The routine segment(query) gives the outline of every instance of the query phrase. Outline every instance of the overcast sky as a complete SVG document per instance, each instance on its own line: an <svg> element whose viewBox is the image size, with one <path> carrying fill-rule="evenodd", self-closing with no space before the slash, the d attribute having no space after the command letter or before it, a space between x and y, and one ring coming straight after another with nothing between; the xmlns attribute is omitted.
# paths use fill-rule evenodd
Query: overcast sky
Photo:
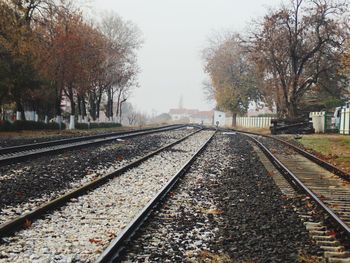
<svg viewBox="0 0 350 263"><path fill-rule="evenodd" d="M201 58L201 51L205 46L208 38L214 31L229 30L243 32L252 19L262 17L268 8L279 3L279 0L166 0L95 0L92 5L94 9L100 11L113 10L125 19L133 21L141 29L145 43L139 53L139 64L142 71L139 76L140 87L134 90L132 96L129 101L139 110L152 114L152 112L158 114L166 112L171 108L178 108L180 97L183 96L183 104L185 108L196 108L202 110L211 110L215 104L206 101L202 88L202 81L207 78L203 71L203 64Z"/></svg>

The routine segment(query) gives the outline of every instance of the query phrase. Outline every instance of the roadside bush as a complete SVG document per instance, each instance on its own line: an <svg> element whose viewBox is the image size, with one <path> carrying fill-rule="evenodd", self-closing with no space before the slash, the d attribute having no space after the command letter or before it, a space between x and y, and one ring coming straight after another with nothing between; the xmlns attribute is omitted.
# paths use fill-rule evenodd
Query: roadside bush
<svg viewBox="0 0 350 263"><path fill-rule="evenodd" d="M12 124L8 121L2 121L1 119L0 124L0 131L12 131L13 129L13 128Z"/></svg>
<svg viewBox="0 0 350 263"><path fill-rule="evenodd" d="M56 123L49 123L47 124L43 122L27 121L16 121L12 123L8 121L1 121L0 124L0 131L12 131L31 130L59 130L59 125ZM66 125L62 122L61 129L65 129Z"/></svg>
<svg viewBox="0 0 350 263"><path fill-rule="evenodd" d="M121 127L121 124L119 123L90 123L90 128L88 123L76 123L75 128L78 129L85 129L106 128L112 128Z"/></svg>
<svg viewBox="0 0 350 263"><path fill-rule="evenodd" d="M55 122L51 122L47 124L46 125L46 129L51 130L59 130L59 124ZM66 128L66 124L62 122L61 125L61 130L67 129Z"/></svg>
<svg viewBox="0 0 350 263"><path fill-rule="evenodd" d="M41 130L45 129L45 123L40 122L28 121L16 121L12 124L14 128L15 131L23 130Z"/></svg>
<svg viewBox="0 0 350 263"><path fill-rule="evenodd" d="M87 123L75 123L75 128L78 129L88 129L89 128Z"/></svg>

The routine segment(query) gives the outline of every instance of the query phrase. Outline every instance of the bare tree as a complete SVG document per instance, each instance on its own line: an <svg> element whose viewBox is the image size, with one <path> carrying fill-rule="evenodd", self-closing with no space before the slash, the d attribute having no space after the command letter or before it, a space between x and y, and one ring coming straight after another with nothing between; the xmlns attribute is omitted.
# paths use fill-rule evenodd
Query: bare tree
<svg viewBox="0 0 350 263"><path fill-rule="evenodd" d="M140 48L142 44L141 33L136 25L129 21L125 21L115 13L109 13L103 19L100 26L101 30L108 40L109 41L108 50L108 59L105 63L106 70L106 74L103 80L107 95L107 118L113 118L114 100L114 95L117 94L116 117L121 120L121 106L127 99L128 90L132 87L137 85L136 75L138 74L139 70L136 58L136 50Z"/></svg>
<svg viewBox="0 0 350 263"><path fill-rule="evenodd" d="M208 80L206 80L202 82L203 89L205 97L206 97L207 101L210 101L208 102L215 100L215 90L210 81Z"/></svg>
<svg viewBox="0 0 350 263"><path fill-rule="evenodd" d="M251 45L252 61L256 62L265 82L270 84L265 86L265 94L274 94L281 115L294 119L298 114L298 106L305 93L311 89L318 88L329 84L329 79L333 79L333 88L345 84L339 81L340 56L345 52L343 44L348 37L348 25L346 25L345 20L348 5L346 1L326 0L291 0L289 5L284 5L266 15L248 41Z"/></svg>

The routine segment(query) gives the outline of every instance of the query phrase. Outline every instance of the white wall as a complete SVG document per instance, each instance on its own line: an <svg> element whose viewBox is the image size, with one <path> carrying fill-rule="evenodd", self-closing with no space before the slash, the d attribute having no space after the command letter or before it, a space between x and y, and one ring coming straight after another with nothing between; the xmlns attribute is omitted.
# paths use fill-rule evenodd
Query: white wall
<svg viewBox="0 0 350 263"><path fill-rule="evenodd" d="M326 112L309 112L311 113L309 115L312 120L314 130L315 128L315 133L325 133L326 127Z"/></svg>
<svg viewBox="0 0 350 263"><path fill-rule="evenodd" d="M225 126L226 122L226 114L224 112L218 111L214 111L214 123L212 124L217 125L220 127L221 127Z"/></svg>

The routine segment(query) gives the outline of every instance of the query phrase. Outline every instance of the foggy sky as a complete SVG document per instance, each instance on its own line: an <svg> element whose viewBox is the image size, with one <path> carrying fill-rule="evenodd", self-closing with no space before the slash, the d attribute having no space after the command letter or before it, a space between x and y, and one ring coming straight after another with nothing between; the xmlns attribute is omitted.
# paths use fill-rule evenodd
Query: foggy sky
<svg viewBox="0 0 350 263"><path fill-rule="evenodd" d="M279 0L165 0L95 0L92 5L95 10L94 14L102 15L105 10L113 10L125 19L133 21L141 29L145 43L139 52L139 64L142 72L138 76L140 87L134 90L132 96L129 100L138 110L152 114L159 114L163 112L168 112L169 109L178 107L181 94L183 97L183 104L185 108L197 108L203 110L211 110L215 104L206 101L202 88L202 81L207 78L203 71L203 64L201 58L201 51L206 45L208 37L216 31L223 31L227 30L243 32L251 21L264 15L268 7L278 4Z"/></svg>

